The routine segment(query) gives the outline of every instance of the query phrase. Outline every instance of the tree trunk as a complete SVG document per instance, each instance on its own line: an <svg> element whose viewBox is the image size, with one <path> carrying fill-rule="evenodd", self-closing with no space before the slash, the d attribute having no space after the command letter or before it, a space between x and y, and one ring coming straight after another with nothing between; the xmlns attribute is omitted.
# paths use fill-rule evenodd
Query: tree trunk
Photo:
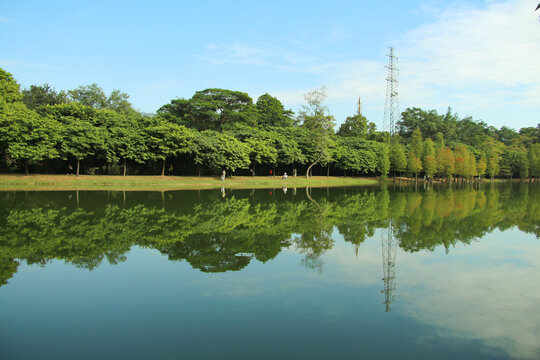
<svg viewBox="0 0 540 360"><path fill-rule="evenodd" d="M76 176L79 176L80 166L80 161L77 157L77 163Z"/></svg>
<svg viewBox="0 0 540 360"><path fill-rule="evenodd" d="M161 176L164 176L165 174L166 159L163 159L162 169Z"/></svg>
<svg viewBox="0 0 540 360"><path fill-rule="evenodd" d="M272 176L275 177L275 166L273 166L273 171Z"/></svg>
<svg viewBox="0 0 540 360"><path fill-rule="evenodd" d="M201 168L199 165L198 170L198 177L201 177Z"/></svg>
<svg viewBox="0 0 540 360"><path fill-rule="evenodd" d="M327 177L329 177L330 165L331 164L328 164L327 169Z"/></svg>
<svg viewBox="0 0 540 360"><path fill-rule="evenodd" d="M124 159L123 164L123 176L126 176L127 171L126 160L124 157L123 161Z"/></svg>
<svg viewBox="0 0 540 360"><path fill-rule="evenodd" d="M322 156L322 154L320 154L319 158L313 163L309 166L306 172L306 178L308 178L312 175L310 173L313 166L317 164L320 160Z"/></svg>
<svg viewBox="0 0 540 360"><path fill-rule="evenodd" d="M28 175L29 175L29 168L28 159L26 159L24 160L25 174Z"/></svg>

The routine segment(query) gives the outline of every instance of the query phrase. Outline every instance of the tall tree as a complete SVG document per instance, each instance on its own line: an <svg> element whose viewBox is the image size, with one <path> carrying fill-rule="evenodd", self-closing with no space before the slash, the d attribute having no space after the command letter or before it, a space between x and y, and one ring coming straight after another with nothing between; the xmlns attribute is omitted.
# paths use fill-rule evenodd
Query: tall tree
<svg viewBox="0 0 540 360"><path fill-rule="evenodd" d="M411 149L409 152L408 156L407 165L408 170L415 174L415 179L417 182L418 178L418 174L422 169L422 163L419 157L416 156L415 152Z"/></svg>
<svg viewBox="0 0 540 360"><path fill-rule="evenodd" d="M180 110L185 113L183 116L183 120L188 127L193 127L199 130L205 130L207 129L221 131L233 128L237 124L255 125L257 117L257 111L250 96L246 93L242 92L216 88L212 88L196 92L187 104L185 101L176 101L179 106L176 110ZM172 107L168 107L160 109L161 112L170 111Z"/></svg>
<svg viewBox="0 0 540 360"><path fill-rule="evenodd" d="M399 137L394 137L391 142L390 147L390 160L392 169L394 172L394 177L396 171L399 172L401 179L401 173L407 169L407 159L403 145L399 141Z"/></svg>
<svg viewBox="0 0 540 360"><path fill-rule="evenodd" d="M454 155L452 151L449 147L445 147L438 150L437 157L438 169L439 173L445 177L450 180L455 170L454 165L455 167L455 162Z"/></svg>
<svg viewBox="0 0 540 360"><path fill-rule="evenodd" d="M380 173L382 178L386 178L388 175L389 170L390 172L390 154L388 145L385 143L379 143L378 164L378 169Z"/></svg>
<svg viewBox="0 0 540 360"><path fill-rule="evenodd" d="M368 134L368 121L365 116L359 114L355 114L357 115L351 116L346 118L345 122L341 125L337 133L340 136L349 137L349 136L353 137L366 138Z"/></svg>
<svg viewBox="0 0 540 360"><path fill-rule="evenodd" d="M306 172L306 177L309 178L312 167L318 163L328 161L330 158L329 146L331 141L331 137L335 120L333 116L329 114L329 109L323 104L327 97L326 89L323 85L321 88L311 91L304 95L307 105L303 105L302 109L299 113L299 118L303 127L308 130L308 143L312 153L311 163Z"/></svg>
<svg viewBox="0 0 540 360"><path fill-rule="evenodd" d="M265 93L258 98L256 104L257 116L257 122L260 126L267 127L279 127L284 128L292 126L294 123L294 113L290 110L286 110L281 102L277 98Z"/></svg>
<svg viewBox="0 0 540 360"><path fill-rule="evenodd" d="M437 172L437 161L435 156L433 155L429 155L425 157L423 165L424 165L424 169L425 173L428 178L428 179L432 179L433 177Z"/></svg>

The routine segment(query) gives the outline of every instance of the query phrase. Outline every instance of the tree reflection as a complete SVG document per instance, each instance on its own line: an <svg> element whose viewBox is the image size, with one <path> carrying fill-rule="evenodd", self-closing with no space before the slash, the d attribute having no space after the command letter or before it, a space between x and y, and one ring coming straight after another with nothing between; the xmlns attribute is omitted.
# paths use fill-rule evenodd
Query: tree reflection
<svg viewBox="0 0 540 360"><path fill-rule="evenodd" d="M540 235L540 187L536 184L493 185L477 188L467 187L456 189L444 188L418 192L414 188L388 189L343 189L299 191L295 197L285 193L269 197L266 190L235 191L223 199L218 192L180 192L175 196L147 193L124 197L109 191L106 198L89 204L91 197L82 192L78 204L73 204L75 198L64 193L7 193L0 193L0 285L4 284L16 272L20 260L30 264L45 264L54 259L63 260L78 267L93 270L105 260L113 264L124 261L127 253L133 245L156 249L175 261L186 261L203 272L219 272L243 269L253 258L264 263L276 257L282 249L293 246L304 255L302 265L320 272L323 266L322 255L334 246L333 232L336 231L357 248L379 228L386 229L392 224L395 241L405 251L433 250L442 245L448 252L459 242L468 243L495 229L503 230L516 226L523 231Z"/></svg>

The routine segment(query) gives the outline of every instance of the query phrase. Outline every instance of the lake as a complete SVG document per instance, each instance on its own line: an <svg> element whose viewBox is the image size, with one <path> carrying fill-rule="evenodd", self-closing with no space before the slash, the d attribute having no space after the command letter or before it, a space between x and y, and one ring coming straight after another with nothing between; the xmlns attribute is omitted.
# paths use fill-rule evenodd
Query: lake
<svg viewBox="0 0 540 360"><path fill-rule="evenodd" d="M147 192L0 192L0 355L2 359L297 359L540 359L540 186L536 184L484 184L479 186L435 187L318 188Z"/></svg>

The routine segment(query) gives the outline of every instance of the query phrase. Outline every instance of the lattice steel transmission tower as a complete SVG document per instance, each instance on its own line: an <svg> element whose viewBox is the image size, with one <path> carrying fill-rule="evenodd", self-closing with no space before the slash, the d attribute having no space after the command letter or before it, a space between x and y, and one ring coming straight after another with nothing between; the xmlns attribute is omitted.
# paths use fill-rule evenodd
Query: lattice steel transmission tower
<svg viewBox="0 0 540 360"><path fill-rule="evenodd" d="M396 261L397 243L394 237L392 224L390 221L388 228L381 229L382 261L383 259L383 276L384 288L381 292L385 297L385 312L389 312L391 310L390 306L394 299L393 291L395 290L395 267Z"/></svg>
<svg viewBox="0 0 540 360"><path fill-rule="evenodd" d="M389 47L390 51L387 55L389 58L389 64L385 67L388 69L386 93L385 106L382 131L388 131L391 137L395 134L395 126L400 117L399 110L398 87L398 83L397 76L399 72L397 66L398 58L394 55L394 51L393 47Z"/></svg>
<svg viewBox="0 0 540 360"><path fill-rule="evenodd" d="M358 104L357 111L358 115L362 115L362 105L360 95L358 98Z"/></svg>

